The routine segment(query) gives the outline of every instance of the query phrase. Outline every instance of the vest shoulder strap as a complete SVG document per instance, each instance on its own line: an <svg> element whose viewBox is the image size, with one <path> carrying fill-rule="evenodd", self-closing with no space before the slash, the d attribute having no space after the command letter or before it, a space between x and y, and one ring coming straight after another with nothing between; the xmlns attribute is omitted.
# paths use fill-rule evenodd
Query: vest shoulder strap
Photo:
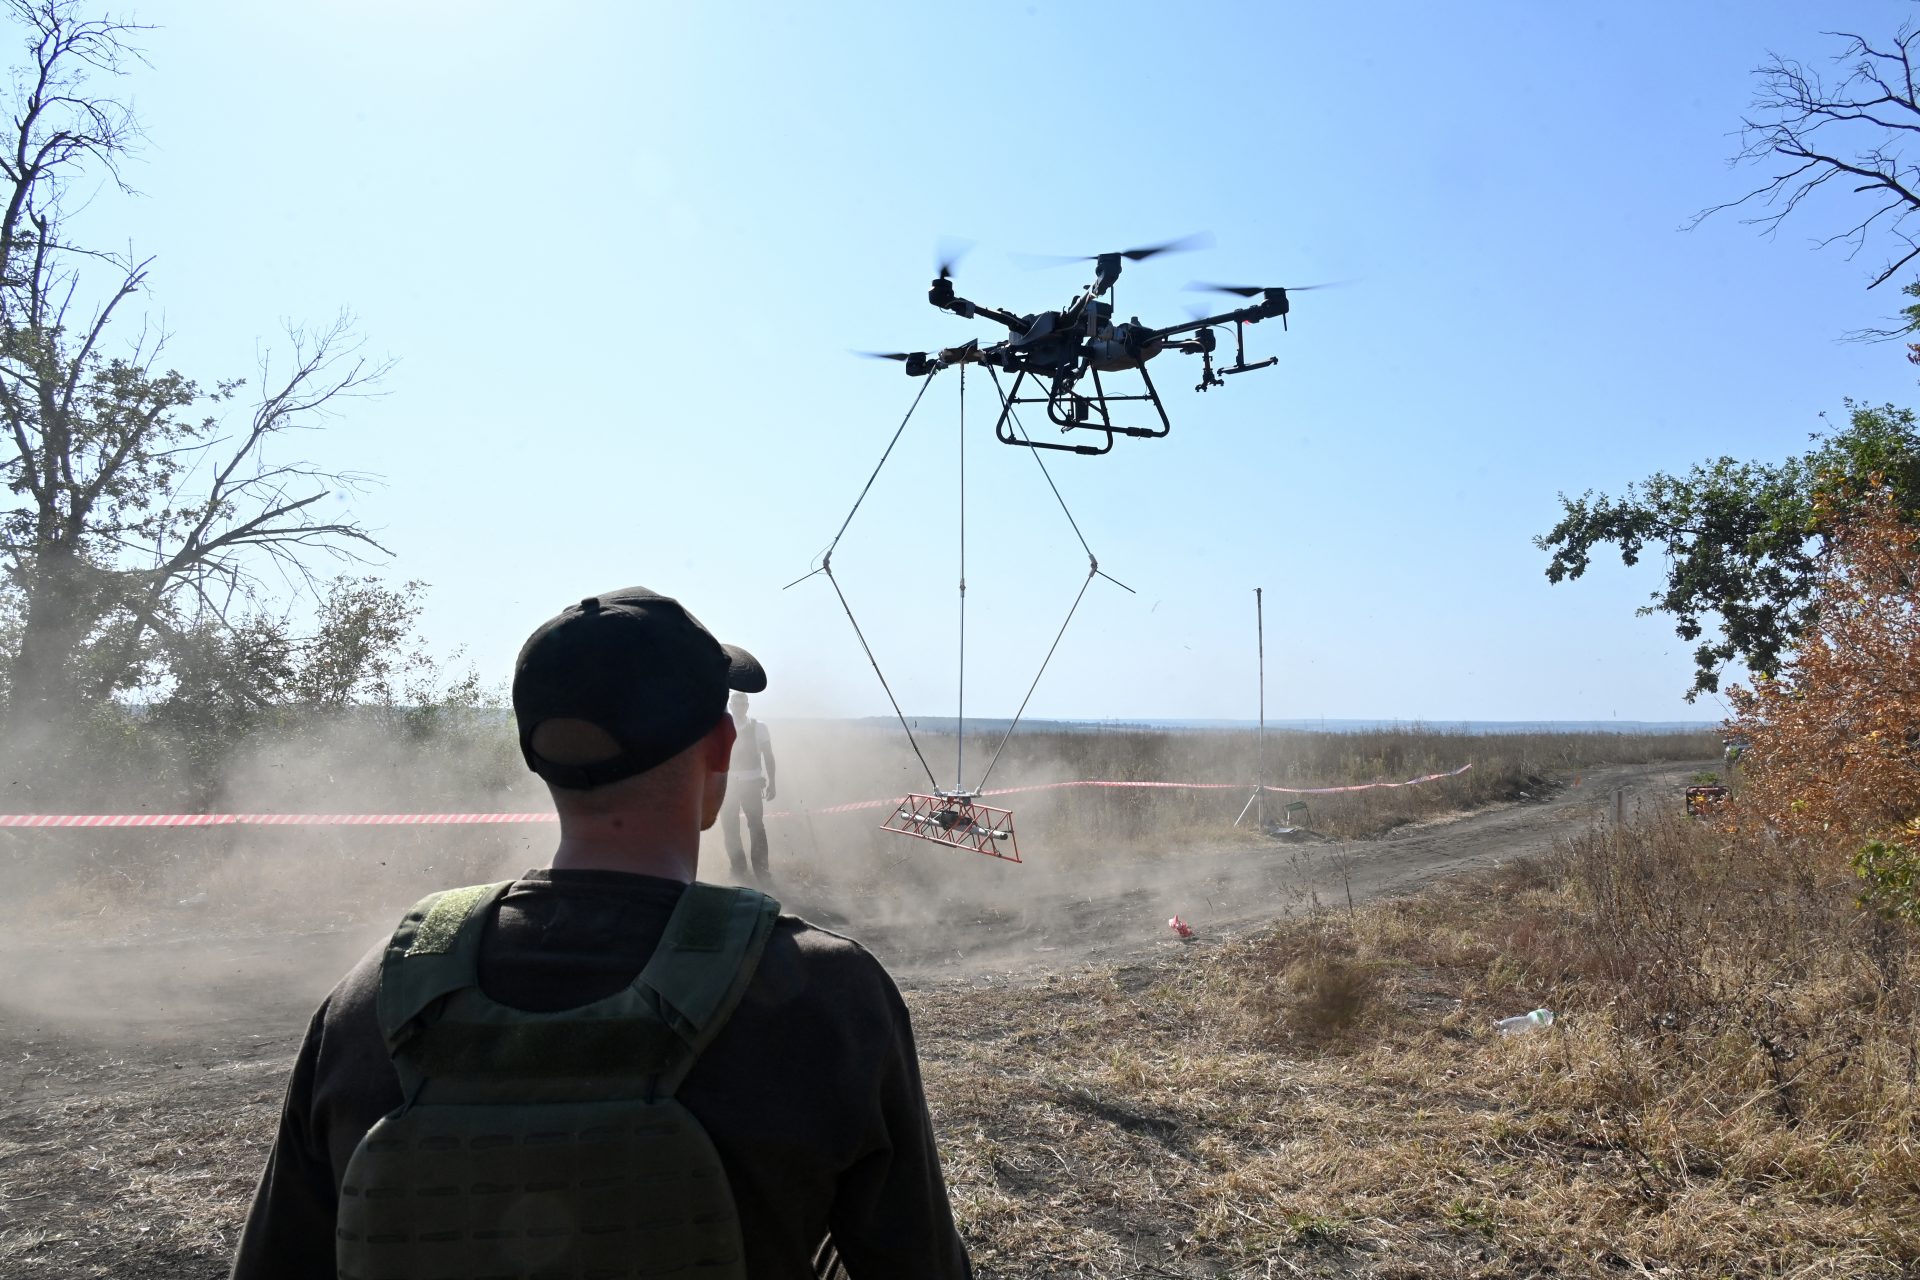
<svg viewBox="0 0 1920 1280"><path fill-rule="evenodd" d="M479 988L479 948L491 910L511 885L511 881L432 894L407 913L388 942L382 965L378 1010L386 1042L410 1097L423 1077L490 1077L496 1085L569 1073L603 1077L642 1074L651 1079L650 1097L669 1098L738 1005L753 977L779 914L778 901L754 890L694 883L683 890L653 955L628 987L603 1000L546 1014L514 1010L487 999Z"/></svg>
<svg viewBox="0 0 1920 1280"><path fill-rule="evenodd" d="M392 934L383 955L377 1008L383 1033L390 1054L413 1034L419 1016L441 998L477 982L479 946L491 908L513 884L512 880L443 891L425 897L406 913Z"/></svg>
<svg viewBox="0 0 1920 1280"><path fill-rule="evenodd" d="M780 904L770 896L747 888L695 883L688 885L669 920L657 950L635 980L634 989L652 994L663 1017L687 1050L659 1080L659 1096L670 1096L734 1011L750 983L776 923Z"/></svg>

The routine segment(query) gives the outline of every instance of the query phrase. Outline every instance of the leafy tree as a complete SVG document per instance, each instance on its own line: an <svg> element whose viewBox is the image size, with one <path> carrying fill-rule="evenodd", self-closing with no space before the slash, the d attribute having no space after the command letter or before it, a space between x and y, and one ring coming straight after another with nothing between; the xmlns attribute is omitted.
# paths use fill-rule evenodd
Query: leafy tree
<svg viewBox="0 0 1920 1280"><path fill-rule="evenodd" d="M1824 558L1847 494L1862 492L1875 478L1887 486L1898 508L1910 516L1920 511L1920 429L1912 410L1849 403L1847 427L1815 438L1813 450L1779 463L1745 462L1725 457L1695 466L1681 476L1658 472L1614 498L1589 491L1574 499L1560 494L1563 518L1534 544L1552 555L1545 573L1553 584L1583 576L1597 547L1611 544L1630 567L1651 550L1665 557L1666 579L1639 613L1672 615L1680 639L1698 643L1689 700L1718 688L1722 668L1736 658L1756 673L1774 673L1817 612L1816 590Z"/></svg>
<svg viewBox="0 0 1920 1280"><path fill-rule="evenodd" d="M15 744L80 717L120 692L159 681L206 658L209 636L264 660L255 673L267 691L283 673L254 649L264 642L253 621L265 581L311 586L315 555L353 558L378 546L360 523L323 514L328 493L363 480L274 455L291 432L316 425L348 397L369 390L384 368L361 357L348 320L290 332L291 352L262 359L258 397L241 409L242 381L227 379L206 387L160 364L166 336L142 325L125 340L115 337L123 314L145 291L151 261L76 243L66 236L69 191L104 181L127 191L120 169L139 139L137 123L123 104L89 90L89 78L117 74L136 53L131 24L80 15L75 0L4 0L4 11L25 33L26 63L18 70L0 143L0 476L14 504L0 513L0 638L4 638L4 727Z"/></svg>

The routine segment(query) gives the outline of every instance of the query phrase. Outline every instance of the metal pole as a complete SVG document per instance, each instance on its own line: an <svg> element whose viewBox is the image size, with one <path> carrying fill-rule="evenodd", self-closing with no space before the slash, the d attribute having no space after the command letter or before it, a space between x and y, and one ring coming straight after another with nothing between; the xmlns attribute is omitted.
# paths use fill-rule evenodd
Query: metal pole
<svg viewBox="0 0 1920 1280"><path fill-rule="evenodd" d="M1256 781L1256 796L1258 800L1258 819L1260 830L1264 832L1267 826L1264 807L1265 778L1268 774L1264 746L1264 639L1262 589L1256 586L1256 623L1259 672L1259 711L1257 749L1259 776Z"/></svg>

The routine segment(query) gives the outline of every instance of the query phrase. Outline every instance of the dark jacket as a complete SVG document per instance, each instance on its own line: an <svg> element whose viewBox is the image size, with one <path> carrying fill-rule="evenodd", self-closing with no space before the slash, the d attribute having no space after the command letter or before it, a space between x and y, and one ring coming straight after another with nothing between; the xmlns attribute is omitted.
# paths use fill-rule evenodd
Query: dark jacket
<svg viewBox="0 0 1920 1280"><path fill-rule="evenodd" d="M758 1280L809 1280L828 1235L852 1279L963 1280L971 1271L954 1226L931 1130L907 1010L884 968L858 944L794 917L781 916L742 1002L676 1095L709 1132L728 1174L743 1230L749 1273ZM362 1135L402 1099L375 1013L381 947L356 965L316 1012L294 1066L279 1130L234 1262L234 1280L334 1280L334 1212L342 1174ZM513 1007L545 1012L595 1001L629 983L654 951L683 886L668 880L614 872L528 872L504 897L483 941L479 978L487 996Z"/></svg>

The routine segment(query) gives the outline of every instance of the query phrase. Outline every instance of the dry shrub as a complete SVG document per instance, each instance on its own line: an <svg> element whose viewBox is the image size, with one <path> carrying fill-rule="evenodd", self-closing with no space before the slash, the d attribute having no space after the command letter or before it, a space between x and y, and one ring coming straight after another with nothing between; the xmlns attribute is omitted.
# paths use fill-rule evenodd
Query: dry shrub
<svg viewBox="0 0 1920 1280"><path fill-rule="evenodd" d="M1305 923L1291 925L1229 945L1184 982L1156 989L1173 1016L1237 1042L1269 1048L1332 1049L1353 1042L1351 1034L1363 1027L1374 1010L1381 985L1380 965L1354 928L1352 918L1322 914Z"/></svg>
<svg viewBox="0 0 1920 1280"><path fill-rule="evenodd" d="M1791 1131L1809 1130L1822 1168L1851 1165L1863 1180L1871 1170L1915 1169L1909 1148L1916 1111L1915 1060L1920 1011L1911 982L1920 953L1913 938L1886 920L1858 911L1843 870L1805 857L1799 845L1675 822L1621 833L1592 833L1568 845L1561 866L1584 927L1566 949L1574 994L1604 1016L1617 1045L1615 1103L1650 1094L1687 1102L1669 1124L1677 1142L1699 1141L1713 1117L1743 1115L1742 1124L1711 1138L1723 1158L1735 1158L1724 1139L1742 1131L1760 1143L1755 1168L1779 1163L1770 1146Z"/></svg>
<svg viewBox="0 0 1920 1280"><path fill-rule="evenodd" d="M1658 1257L1684 1272L1848 1274L1851 1255L1920 1261L1920 1237L1911 1214L1920 1188L1920 1156L1915 1147L1920 1012L1911 983L1920 948L1893 923L1858 910L1844 868L1807 858L1798 844L1676 821L1579 835L1542 867L1547 883L1474 902L1492 958L1463 993L1490 1017L1542 1002L1562 1013L1553 1033L1519 1038L1490 1060L1492 1076L1537 1143L1603 1155L1619 1173L1611 1188L1589 1188L1569 1234L1602 1238L1622 1258ZM1454 1055L1430 1040L1394 1065L1395 1074L1433 1070Z"/></svg>
<svg viewBox="0 0 1920 1280"><path fill-rule="evenodd" d="M1298 962L1287 971L1285 983L1297 1000L1286 1013L1286 1024L1298 1040L1321 1042L1354 1028L1373 1005L1377 984L1373 967L1344 956L1323 954Z"/></svg>
<svg viewBox="0 0 1920 1280"><path fill-rule="evenodd" d="M1867 882L1866 898L1889 914L1920 923L1920 861L1920 679L1920 546L1893 493L1877 488L1858 500L1844 494L1821 510L1833 531L1831 547L1815 589L1816 618L1800 638L1795 654L1777 678L1757 677L1752 688L1729 691L1736 713L1729 727L1747 741L1736 818L1748 829L1799 837L1812 855L1848 857Z"/></svg>
<svg viewBox="0 0 1920 1280"><path fill-rule="evenodd" d="M1740 810L1772 829L1803 837L1856 836L1896 828L1920 811L1920 639L1920 546L1890 495L1875 492L1846 523L1837 523L1830 555L1816 587L1817 615L1783 672L1729 692L1737 713L1729 726L1747 740Z"/></svg>

